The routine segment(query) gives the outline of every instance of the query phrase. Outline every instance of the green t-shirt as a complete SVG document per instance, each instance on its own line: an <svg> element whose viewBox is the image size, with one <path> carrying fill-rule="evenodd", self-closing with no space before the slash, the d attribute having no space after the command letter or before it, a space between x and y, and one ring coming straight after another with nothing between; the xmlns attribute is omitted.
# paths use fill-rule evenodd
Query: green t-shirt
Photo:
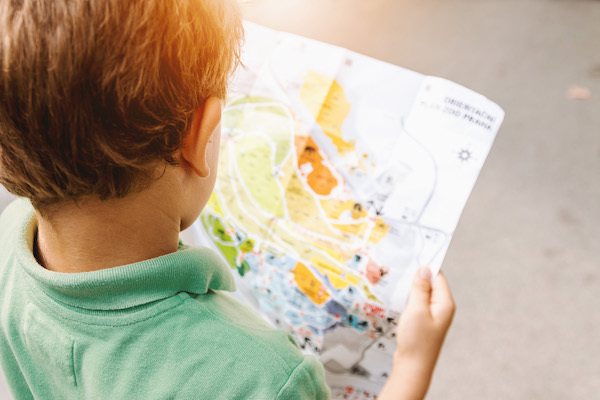
<svg viewBox="0 0 600 400"><path fill-rule="evenodd" d="M210 249L181 246L177 252L138 263L86 273L67 274L48 271L37 263L32 252L36 223L33 209L28 201L18 199L7 208L0 218L0 361L7 381L16 399L128 399L321 399L329 397L322 367L314 357L301 354L288 335L269 326L258 315L225 292L234 290L233 279L226 265Z"/></svg>

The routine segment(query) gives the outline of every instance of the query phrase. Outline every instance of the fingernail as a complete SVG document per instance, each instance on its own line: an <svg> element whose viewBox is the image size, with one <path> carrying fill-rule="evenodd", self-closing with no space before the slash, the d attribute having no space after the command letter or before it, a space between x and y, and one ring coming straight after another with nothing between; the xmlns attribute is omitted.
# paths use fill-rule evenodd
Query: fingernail
<svg viewBox="0 0 600 400"><path fill-rule="evenodd" d="M420 278L424 280L430 281L431 279L431 272L429 268L427 267L421 267L418 272Z"/></svg>

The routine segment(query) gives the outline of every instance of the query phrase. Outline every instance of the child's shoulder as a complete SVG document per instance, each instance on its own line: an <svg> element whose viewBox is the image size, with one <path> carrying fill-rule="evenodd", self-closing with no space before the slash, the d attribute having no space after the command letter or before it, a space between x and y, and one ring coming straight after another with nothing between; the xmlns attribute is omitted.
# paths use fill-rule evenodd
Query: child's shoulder
<svg viewBox="0 0 600 400"><path fill-rule="evenodd" d="M193 329L204 343L212 343L209 347L235 364L234 368L242 375L249 374L248 379L256 383L256 388L262 384L265 389L264 395L277 393L292 389L297 396L299 392L306 395L295 398L325 398L327 394L323 369L315 357L302 354L290 335L269 325L259 314L226 292L217 291L190 298L181 312L196 314L198 329ZM258 398L263 398L257 393Z"/></svg>
<svg viewBox="0 0 600 400"><path fill-rule="evenodd" d="M315 357L302 354L289 335L270 326L261 316L229 294L221 291L214 291L203 295L190 297L179 311L184 315L194 316L194 322L188 331L189 336L184 339L205 356L209 352L219 365L215 367L216 376L229 376L233 398L247 390L256 398L327 398L329 394L324 379L324 370ZM244 386L251 382L252 388L235 387L240 385Z"/></svg>
<svg viewBox="0 0 600 400"><path fill-rule="evenodd" d="M184 248L177 252L156 259L117 268L73 275L56 273L39 268L32 257L11 257L6 255L16 252L26 253L25 242L31 243L34 210L29 201L18 199L8 206L0 217L0 264L20 262L19 267L28 273L6 275L7 268L0 268L0 285L12 278L13 293L8 297L0 297L0 303L9 301L13 304L10 313L15 329L19 327L24 305L35 301L38 319L54 326L74 343L73 361L81 370L73 370L81 387L90 393L104 393L109 398L233 398L280 399L303 398L320 399L329 397L322 367L315 357L303 355L285 332L273 328L259 315L225 291L234 288L227 266L219 262L208 249ZM29 360L33 371L50 364L32 360L40 354L20 349L19 354ZM39 291L24 290L26 281L44 289ZM110 370L119 371L119 384L110 386L113 378ZM49 346L47 355L53 358L65 356ZM32 372L13 366L20 374ZM152 382L140 387L139 381Z"/></svg>

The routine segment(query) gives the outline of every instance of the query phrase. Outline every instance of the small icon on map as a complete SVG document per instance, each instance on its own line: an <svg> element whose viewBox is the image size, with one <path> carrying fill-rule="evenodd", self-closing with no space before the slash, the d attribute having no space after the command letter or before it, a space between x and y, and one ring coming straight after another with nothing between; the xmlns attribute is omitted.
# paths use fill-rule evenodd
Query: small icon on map
<svg viewBox="0 0 600 400"><path fill-rule="evenodd" d="M471 150L462 148L458 153L458 156L459 160L463 162L467 162L472 158L472 154Z"/></svg>

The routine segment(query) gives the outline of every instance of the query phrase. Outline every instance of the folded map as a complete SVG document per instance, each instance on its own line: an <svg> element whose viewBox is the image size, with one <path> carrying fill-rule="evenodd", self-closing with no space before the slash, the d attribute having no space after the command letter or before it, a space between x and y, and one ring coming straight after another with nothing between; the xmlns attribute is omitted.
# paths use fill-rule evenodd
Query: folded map
<svg viewBox="0 0 600 400"><path fill-rule="evenodd" d="M275 325L289 332L304 350L320 355L335 398L369 398L378 392L387 378L392 362L395 324L407 298L412 277L419 266L429 266L434 273L438 272L462 211L505 114L500 107L479 94L441 78L429 77L328 44L247 23L242 62L231 81L229 96L223 112L221 148L218 176L214 193L194 229L199 242L215 247L235 271L241 297Z"/></svg>

